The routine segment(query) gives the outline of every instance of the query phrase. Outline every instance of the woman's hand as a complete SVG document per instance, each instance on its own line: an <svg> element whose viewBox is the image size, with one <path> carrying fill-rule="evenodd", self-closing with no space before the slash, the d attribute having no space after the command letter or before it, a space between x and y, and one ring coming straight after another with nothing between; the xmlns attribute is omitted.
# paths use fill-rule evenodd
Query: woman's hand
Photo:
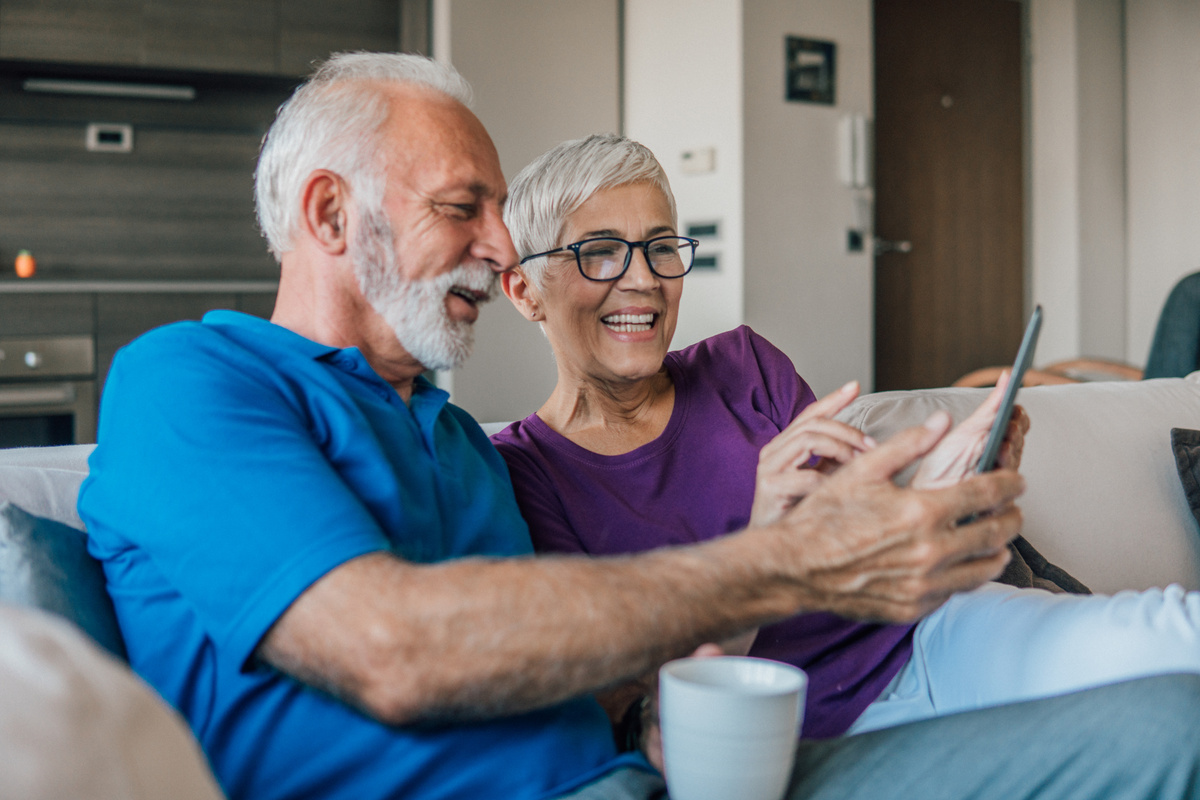
<svg viewBox="0 0 1200 800"><path fill-rule="evenodd" d="M998 412L1004 391L1012 374L1007 371L1002 374L993 390L979 407L965 420L949 432L935 448L922 461L911 483L914 488L933 489L956 484L973 472L983 450L992 424ZM1020 405L1014 407L998 459L999 467L1016 470L1020 464L1025 434L1029 428L1030 418Z"/></svg>
<svg viewBox="0 0 1200 800"><path fill-rule="evenodd" d="M808 406L782 431L760 451L750 525L759 526L774 523L804 497L813 492L825 477L860 453L875 447L876 442L861 431L832 418L857 397L859 389L857 382L852 382Z"/></svg>

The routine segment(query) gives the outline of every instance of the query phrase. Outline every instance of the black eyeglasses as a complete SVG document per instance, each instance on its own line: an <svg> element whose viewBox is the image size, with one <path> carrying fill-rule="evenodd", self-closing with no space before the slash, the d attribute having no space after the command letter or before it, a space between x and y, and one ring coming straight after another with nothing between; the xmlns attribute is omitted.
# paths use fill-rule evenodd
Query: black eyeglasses
<svg viewBox="0 0 1200 800"><path fill-rule="evenodd" d="M680 236L662 236L639 242L633 242L613 237L588 239L551 250L527 256L519 261L522 265L533 259L565 251L573 251L580 274L588 280L603 282L619 280L626 272L631 264L634 247L642 249L652 273L662 278L680 278L687 274L693 266L698 240Z"/></svg>

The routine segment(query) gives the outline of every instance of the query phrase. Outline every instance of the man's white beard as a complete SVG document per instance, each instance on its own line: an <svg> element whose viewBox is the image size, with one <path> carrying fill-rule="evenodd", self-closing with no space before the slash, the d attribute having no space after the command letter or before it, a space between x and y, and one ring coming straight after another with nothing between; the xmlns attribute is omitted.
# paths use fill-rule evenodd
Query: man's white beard
<svg viewBox="0 0 1200 800"><path fill-rule="evenodd" d="M474 337L473 323L465 320L457 321L450 319L446 306L446 295L452 287L457 286L484 293L481 303L494 299L498 283L497 276L486 263L479 261L463 263L450 272L425 280L407 280L401 277L396 257L390 222L382 211L372 210L364 213L363 222L353 242L351 255L360 289L365 297L393 330L402 347L427 369L448 370L462 365L471 353Z"/></svg>

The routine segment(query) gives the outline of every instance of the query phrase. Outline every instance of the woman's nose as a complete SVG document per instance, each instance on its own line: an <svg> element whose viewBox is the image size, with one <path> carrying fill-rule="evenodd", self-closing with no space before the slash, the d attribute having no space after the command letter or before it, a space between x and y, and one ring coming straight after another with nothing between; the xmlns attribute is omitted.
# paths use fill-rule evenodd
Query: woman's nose
<svg viewBox="0 0 1200 800"><path fill-rule="evenodd" d="M643 247L633 247L630 255L631 259L629 266L618 282L629 288L636 288L641 289L652 288L657 285L658 279L651 269Z"/></svg>

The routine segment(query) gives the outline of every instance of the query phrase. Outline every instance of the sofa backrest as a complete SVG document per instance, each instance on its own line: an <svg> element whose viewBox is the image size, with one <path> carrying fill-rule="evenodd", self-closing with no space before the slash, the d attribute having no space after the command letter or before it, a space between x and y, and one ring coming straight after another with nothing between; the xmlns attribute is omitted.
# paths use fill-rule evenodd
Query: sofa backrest
<svg viewBox="0 0 1200 800"><path fill-rule="evenodd" d="M1170 447L1170 428L1200 429L1200 372L1186 378L1127 382L1102 382L1023 388L1018 399L1031 415L1032 425L1026 441L1022 471L1029 485L1021 503L1025 518L1024 535L1048 559L1069 571L1097 592L1179 583L1190 589L1200 589L1200 532L1187 504ZM0 501L10 501L33 514L83 529L74 505L93 445L0 450ZM985 397L986 389L934 389L871 394L856 400L840 417L882 441L904 427L921 423L931 412L942 408L961 420Z"/></svg>
<svg viewBox="0 0 1200 800"><path fill-rule="evenodd" d="M1032 417L1021 466L1028 488L1020 503L1025 519L1023 535L1045 556L1099 593L1179 583L1190 589L1200 588L1200 531L1186 501L1171 448L1170 428L1200 429L1200 372L1184 378L1129 382L1102 382L1023 388L1017 398ZM839 417L882 441L900 429L919 423L939 408L961 421L984 399L987 389L934 389L873 394L858 399Z"/></svg>

